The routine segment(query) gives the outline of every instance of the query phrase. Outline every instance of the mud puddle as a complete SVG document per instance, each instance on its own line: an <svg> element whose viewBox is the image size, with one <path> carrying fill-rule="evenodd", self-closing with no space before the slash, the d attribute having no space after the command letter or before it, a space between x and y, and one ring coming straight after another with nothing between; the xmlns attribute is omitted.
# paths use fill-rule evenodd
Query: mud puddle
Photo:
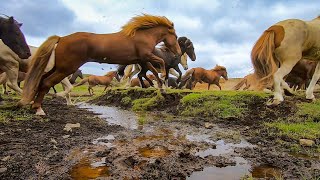
<svg viewBox="0 0 320 180"><path fill-rule="evenodd" d="M149 121L141 127L138 122L139 114L114 107L97 106L83 103L78 106L98 114L100 118L104 119L111 124L116 124L125 127L126 130L111 134L107 134L92 141L93 146L87 155L85 161L81 160L70 172L71 176L75 177L74 174L80 174L84 171L83 176L87 176L93 179L104 177L111 175L114 179L124 179L128 177L143 179L169 179L175 177L186 179L240 179L246 175L251 174L254 169L249 162L236 153L235 149L242 148L250 148L254 147L240 136L238 132L221 128L216 125L211 129L207 129L203 127L196 127L183 121L168 121L160 117L149 116ZM96 165L96 156L100 157L101 161ZM156 121L151 120L156 117ZM107 169L100 169L103 167Z"/></svg>

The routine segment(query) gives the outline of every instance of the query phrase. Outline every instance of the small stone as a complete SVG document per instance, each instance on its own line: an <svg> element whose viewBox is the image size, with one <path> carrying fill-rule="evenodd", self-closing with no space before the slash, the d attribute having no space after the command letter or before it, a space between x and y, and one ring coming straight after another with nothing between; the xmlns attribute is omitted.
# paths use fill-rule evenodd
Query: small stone
<svg viewBox="0 0 320 180"><path fill-rule="evenodd" d="M10 158L10 156L7 156L3 158L2 157L1 161L8 161Z"/></svg>
<svg viewBox="0 0 320 180"><path fill-rule="evenodd" d="M301 146L309 146L310 147L314 145L316 143L312 140L306 139L300 139L299 142Z"/></svg>
<svg viewBox="0 0 320 180"><path fill-rule="evenodd" d="M31 131L31 129L26 129L26 131Z"/></svg>
<svg viewBox="0 0 320 180"><path fill-rule="evenodd" d="M7 171L7 168L6 167L2 167L1 169L0 167L0 173L3 173Z"/></svg>
<svg viewBox="0 0 320 180"><path fill-rule="evenodd" d="M211 129L215 126L211 123L206 122L204 125L206 129Z"/></svg>
<svg viewBox="0 0 320 180"><path fill-rule="evenodd" d="M53 149L58 149L55 144L54 146L53 144Z"/></svg>
<svg viewBox="0 0 320 180"><path fill-rule="evenodd" d="M5 133L4 132L0 132L0 135L5 135Z"/></svg>
<svg viewBox="0 0 320 180"><path fill-rule="evenodd" d="M62 136L64 139L66 139L70 137L70 135L66 135Z"/></svg>
<svg viewBox="0 0 320 180"><path fill-rule="evenodd" d="M64 126L66 127L62 130L69 131L67 132L72 131L72 128L80 128L80 123L72 124L73 123L68 123Z"/></svg>
<svg viewBox="0 0 320 180"><path fill-rule="evenodd" d="M57 141L55 139L51 138L50 142L54 144L57 144Z"/></svg>

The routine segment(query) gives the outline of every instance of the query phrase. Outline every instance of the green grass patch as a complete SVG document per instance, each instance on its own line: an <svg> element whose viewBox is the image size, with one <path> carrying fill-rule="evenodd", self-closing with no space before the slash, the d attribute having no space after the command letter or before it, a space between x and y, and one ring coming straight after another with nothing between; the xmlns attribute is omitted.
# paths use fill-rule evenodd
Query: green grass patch
<svg viewBox="0 0 320 180"><path fill-rule="evenodd" d="M320 138L320 123L314 122L303 122L297 123L279 122L276 122L272 123L267 123L266 125L269 127L275 127L282 131L280 133L289 137L297 140L302 138L311 139L315 139Z"/></svg>
<svg viewBox="0 0 320 180"><path fill-rule="evenodd" d="M298 108L298 110L297 115L301 117L306 117L306 121L309 121L320 120L320 110L319 112L320 106L320 100L317 100L317 101L310 103L303 103L297 104Z"/></svg>
<svg viewBox="0 0 320 180"><path fill-rule="evenodd" d="M3 123L8 122L14 120L19 120L17 121L24 120L29 120L33 118L34 116L34 115L30 113L30 111L24 108L19 108L15 106L15 103L9 103L5 105L3 105L1 106L0 111L0 122Z"/></svg>
<svg viewBox="0 0 320 180"><path fill-rule="evenodd" d="M151 110L157 106L165 100L163 96L161 95L160 91L156 91L156 93L154 97L146 98L137 99L133 101L132 102L132 110L135 111L146 111Z"/></svg>
<svg viewBox="0 0 320 180"><path fill-rule="evenodd" d="M256 98L265 98L269 96L264 93L250 92L226 91L209 91L205 92L197 92L189 94L185 96L181 99L181 107L182 111L181 114L185 116L196 116L207 117L214 116L220 118L238 117L242 117L248 109L248 103L254 102Z"/></svg>

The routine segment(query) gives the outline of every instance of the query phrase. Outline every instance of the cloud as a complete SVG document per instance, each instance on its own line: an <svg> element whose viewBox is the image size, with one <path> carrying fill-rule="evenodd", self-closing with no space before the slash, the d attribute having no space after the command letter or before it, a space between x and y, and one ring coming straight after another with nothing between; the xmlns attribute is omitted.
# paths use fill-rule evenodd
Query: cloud
<svg viewBox="0 0 320 180"><path fill-rule="evenodd" d="M229 77L238 77L246 75L252 68L250 58L250 52L253 45L264 30L279 21L290 18L294 18L306 20L310 20L319 15L320 0L310 0L307 2L295 0L272 0L268 1L230 0L188 0L180 1L164 0L160 1L140 0L142 1L118 0L52 0L48 1L40 0L9 0L1 3L0 12L16 17L18 21L24 22L22 29L26 36L28 43L35 46L39 46L47 37L55 34L63 36L75 32L84 31L96 33L111 33L119 31L121 27L133 16L143 13L147 13L166 16L174 22L178 36L185 36L191 39L194 43L197 56L197 60L193 62L189 61L189 67L199 67L212 68L217 64L226 66L229 72ZM88 63L81 67L85 73L103 75L108 68L116 66L93 63Z"/></svg>

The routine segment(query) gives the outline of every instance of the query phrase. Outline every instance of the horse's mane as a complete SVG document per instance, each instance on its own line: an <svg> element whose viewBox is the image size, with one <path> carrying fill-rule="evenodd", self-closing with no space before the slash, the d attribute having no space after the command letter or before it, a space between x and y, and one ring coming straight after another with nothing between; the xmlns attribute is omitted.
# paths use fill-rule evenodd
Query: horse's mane
<svg viewBox="0 0 320 180"><path fill-rule="evenodd" d="M226 71L226 68L223 66L216 65L215 68L211 69L214 71L219 71L223 70Z"/></svg>
<svg viewBox="0 0 320 180"><path fill-rule="evenodd" d="M168 19L164 16L156 16L147 14L143 14L134 17L126 24L123 26L121 32L127 36L131 37L135 36L136 31L142 29L147 29L152 28L158 26L165 26L169 28L169 32L171 33L175 33L174 26L174 24Z"/></svg>

